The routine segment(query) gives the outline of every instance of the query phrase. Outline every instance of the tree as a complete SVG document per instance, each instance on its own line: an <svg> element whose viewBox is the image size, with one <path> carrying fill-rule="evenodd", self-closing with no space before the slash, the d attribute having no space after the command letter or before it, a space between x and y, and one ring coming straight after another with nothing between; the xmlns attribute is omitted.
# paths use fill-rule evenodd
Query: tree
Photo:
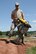
<svg viewBox="0 0 36 54"><path fill-rule="evenodd" d="M2 32L0 30L0 35L2 35Z"/></svg>

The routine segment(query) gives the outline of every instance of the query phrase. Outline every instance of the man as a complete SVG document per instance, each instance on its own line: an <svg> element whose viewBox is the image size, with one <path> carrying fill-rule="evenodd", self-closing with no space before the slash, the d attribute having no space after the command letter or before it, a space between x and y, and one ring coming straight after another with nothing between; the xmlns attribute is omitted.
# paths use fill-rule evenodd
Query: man
<svg viewBox="0 0 36 54"><path fill-rule="evenodd" d="M19 5L20 4L16 2L15 7L16 8L12 11L11 16L12 21L13 20L11 27L10 33L11 35L13 31L16 26L16 20L19 18L23 18L24 20L24 15L22 11L21 9L20 11Z"/></svg>
<svg viewBox="0 0 36 54"><path fill-rule="evenodd" d="M17 19L19 18L23 18L24 20L24 15L22 11L21 9L20 11L19 5L20 4L16 2L15 7L16 8L12 11L11 16L12 21L13 20L10 31L10 37L12 35L14 30L17 25Z"/></svg>

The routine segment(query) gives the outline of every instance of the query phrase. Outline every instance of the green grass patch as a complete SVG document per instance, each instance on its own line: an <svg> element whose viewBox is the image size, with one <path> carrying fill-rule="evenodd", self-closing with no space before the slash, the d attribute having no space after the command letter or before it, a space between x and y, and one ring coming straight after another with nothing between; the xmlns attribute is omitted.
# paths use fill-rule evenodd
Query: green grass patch
<svg viewBox="0 0 36 54"><path fill-rule="evenodd" d="M36 47L33 47L29 48L26 50L26 54L36 54Z"/></svg>
<svg viewBox="0 0 36 54"><path fill-rule="evenodd" d="M5 35L0 35L0 38L8 38L10 37ZM11 36L10 38L16 39L15 38L17 37L15 36Z"/></svg>
<svg viewBox="0 0 36 54"><path fill-rule="evenodd" d="M8 38L8 36L4 35L0 35L0 38Z"/></svg>

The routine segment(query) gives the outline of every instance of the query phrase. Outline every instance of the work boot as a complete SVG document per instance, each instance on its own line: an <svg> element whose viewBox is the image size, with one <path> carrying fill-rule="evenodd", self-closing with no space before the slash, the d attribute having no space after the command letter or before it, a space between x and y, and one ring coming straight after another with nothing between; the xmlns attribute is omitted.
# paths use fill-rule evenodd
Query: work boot
<svg viewBox="0 0 36 54"><path fill-rule="evenodd" d="M25 36L27 36L27 33L25 33Z"/></svg>

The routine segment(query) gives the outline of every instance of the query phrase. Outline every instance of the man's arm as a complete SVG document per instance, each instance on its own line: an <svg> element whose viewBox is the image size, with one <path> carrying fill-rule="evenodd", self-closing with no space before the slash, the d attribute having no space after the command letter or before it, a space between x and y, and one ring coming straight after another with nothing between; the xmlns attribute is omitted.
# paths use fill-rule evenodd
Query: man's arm
<svg viewBox="0 0 36 54"><path fill-rule="evenodd" d="M11 14L11 18L12 20L14 16L13 15L13 11Z"/></svg>
<svg viewBox="0 0 36 54"><path fill-rule="evenodd" d="M24 17L24 13L21 11L22 18L25 19Z"/></svg>
<svg viewBox="0 0 36 54"><path fill-rule="evenodd" d="M11 19L15 19L16 17L15 12L13 10L11 14Z"/></svg>

